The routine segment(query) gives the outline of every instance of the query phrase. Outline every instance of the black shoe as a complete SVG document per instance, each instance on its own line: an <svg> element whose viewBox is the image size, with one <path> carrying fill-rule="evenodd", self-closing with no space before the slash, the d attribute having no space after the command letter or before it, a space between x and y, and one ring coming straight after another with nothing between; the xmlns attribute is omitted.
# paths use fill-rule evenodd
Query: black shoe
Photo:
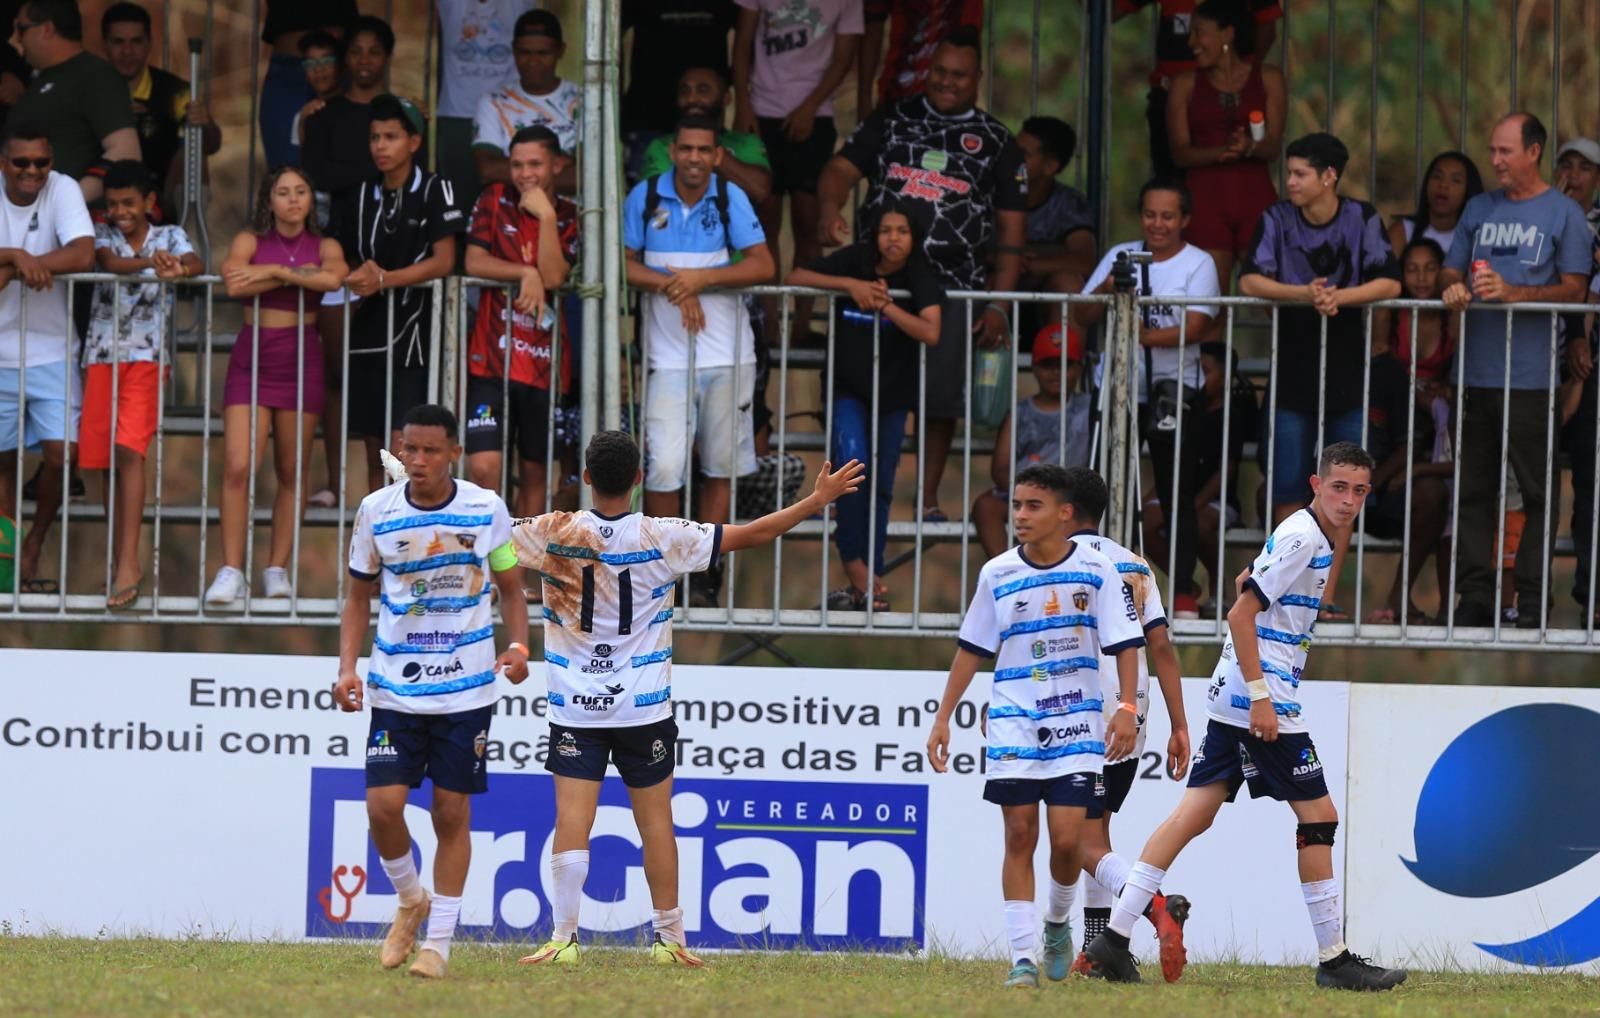
<svg viewBox="0 0 1600 1018"><path fill-rule="evenodd" d="M75 469L69 477L68 490L68 498L73 501L81 501L86 498L86 490L85 483ZM39 475L42 470L42 464L24 485L23 490L23 498L28 501L37 501Z"/></svg>
<svg viewBox="0 0 1600 1018"><path fill-rule="evenodd" d="M719 607L723 570L720 566L691 575L689 580L690 596L690 606L696 608L712 608Z"/></svg>
<svg viewBox="0 0 1600 1018"><path fill-rule="evenodd" d="M1319 965L1316 974L1316 983L1319 987L1360 991L1382 991L1391 989L1401 984L1406 980L1408 973L1402 969L1388 969L1372 964L1369 959L1354 955L1348 949L1337 957Z"/></svg>
<svg viewBox="0 0 1600 1018"><path fill-rule="evenodd" d="M1463 601L1457 606L1454 616L1454 626L1458 628L1489 628L1493 626L1493 613L1487 606L1474 602Z"/></svg>
<svg viewBox="0 0 1600 1018"><path fill-rule="evenodd" d="M1140 983L1141 979L1137 963L1128 947L1126 939L1117 936L1109 930L1097 937L1085 947L1084 953L1093 967L1091 975L1112 982ZM1113 937L1121 941L1120 945L1114 941Z"/></svg>

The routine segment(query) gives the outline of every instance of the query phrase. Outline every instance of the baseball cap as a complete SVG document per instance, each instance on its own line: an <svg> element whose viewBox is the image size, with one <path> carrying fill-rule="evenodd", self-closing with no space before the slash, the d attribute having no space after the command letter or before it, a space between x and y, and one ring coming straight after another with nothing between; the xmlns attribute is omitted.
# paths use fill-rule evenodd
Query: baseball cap
<svg viewBox="0 0 1600 1018"><path fill-rule="evenodd" d="M1576 153L1589 162L1600 166L1600 144L1588 138L1576 138L1568 141L1560 147L1556 157L1558 162L1565 154L1571 152Z"/></svg>
<svg viewBox="0 0 1600 1018"><path fill-rule="evenodd" d="M559 20L550 10L536 9L524 13L514 22L513 39L531 36L539 36L548 37L558 44L563 42L563 31Z"/></svg>
<svg viewBox="0 0 1600 1018"><path fill-rule="evenodd" d="M1061 324L1057 322L1043 327L1035 336L1032 346L1032 361L1036 364L1042 361L1057 360L1062 359ZM1084 343L1081 333L1076 329L1069 326L1067 330L1067 351L1069 362L1081 362L1084 355Z"/></svg>
<svg viewBox="0 0 1600 1018"><path fill-rule="evenodd" d="M372 106L380 115L374 119L390 119L395 108L397 108L409 133L419 135L426 134L425 118L418 105L411 100L402 96L386 93L374 98Z"/></svg>

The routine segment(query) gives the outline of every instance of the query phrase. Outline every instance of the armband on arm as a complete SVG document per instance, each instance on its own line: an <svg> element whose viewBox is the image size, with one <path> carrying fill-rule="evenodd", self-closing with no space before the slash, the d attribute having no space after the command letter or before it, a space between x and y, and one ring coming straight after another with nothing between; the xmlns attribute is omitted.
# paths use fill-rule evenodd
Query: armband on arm
<svg viewBox="0 0 1600 1018"><path fill-rule="evenodd" d="M1254 680L1247 680L1246 682L1249 698L1252 702L1270 699L1270 694L1265 678Z"/></svg>

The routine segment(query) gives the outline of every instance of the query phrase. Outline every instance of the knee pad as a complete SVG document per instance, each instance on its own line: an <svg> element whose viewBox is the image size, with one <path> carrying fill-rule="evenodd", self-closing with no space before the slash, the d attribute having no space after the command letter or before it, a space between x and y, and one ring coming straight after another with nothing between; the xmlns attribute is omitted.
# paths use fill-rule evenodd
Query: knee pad
<svg viewBox="0 0 1600 1018"><path fill-rule="evenodd" d="M1337 821L1329 822L1301 823L1297 826L1296 835L1296 849L1300 850L1308 847L1324 845L1331 847L1335 842L1335 835L1338 825Z"/></svg>

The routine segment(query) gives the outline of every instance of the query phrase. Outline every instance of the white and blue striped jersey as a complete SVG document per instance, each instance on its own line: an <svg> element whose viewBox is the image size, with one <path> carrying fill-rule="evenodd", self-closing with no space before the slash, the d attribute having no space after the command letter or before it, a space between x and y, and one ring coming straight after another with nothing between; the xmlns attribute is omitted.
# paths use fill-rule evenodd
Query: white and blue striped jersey
<svg viewBox="0 0 1600 1018"><path fill-rule="evenodd" d="M960 647L995 661L987 723L987 775L994 779L1049 779L1072 773L1102 771L1105 753L1101 656L1144 645L1132 596L1109 559L1083 542L1073 541L1061 561L1045 565L1030 561L1018 546L985 563L960 630Z"/></svg>
<svg viewBox="0 0 1600 1018"><path fill-rule="evenodd" d="M671 717L672 617L676 583L682 575L707 569L718 561L722 526L632 513L614 517L582 511L552 513L516 521L512 536L520 563L541 574L544 596L544 649L551 720L569 727L634 727Z"/></svg>
<svg viewBox="0 0 1600 1018"><path fill-rule="evenodd" d="M380 581L381 600L376 633L368 667L366 700L369 705L418 714L445 714L493 704L496 659L489 576L491 556L501 572L516 564L510 552L511 522L506 506L496 493L457 479L449 499L434 507L417 506L409 497L410 483L393 484L366 495L359 508L350 547L348 569L355 578Z"/></svg>
<svg viewBox="0 0 1600 1018"><path fill-rule="evenodd" d="M1308 729L1297 693L1333 557L1333 548L1316 517L1303 508L1286 519L1269 536L1261 553L1254 559L1243 595L1258 598L1264 610L1256 619L1257 644L1263 673L1282 732L1303 732ZM1249 727L1250 702L1230 633L1208 689L1210 718L1242 728Z"/></svg>
<svg viewBox="0 0 1600 1018"><path fill-rule="evenodd" d="M1141 557L1110 538L1090 529L1072 535L1070 539L1093 548L1108 558L1131 593L1142 631L1147 634L1154 628L1168 626L1157 583L1149 564ZM1137 728L1136 742L1130 760L1142 752L1146 741L1146 723L1148 712L1150 677L1147 658L1141 654L1138 667L1138 684L1135 704ZM1109 723L1118 708L1120 700L1120 685L1116 670L1108 668L1102 671L1102 690L1105 720Z"/></svg>

